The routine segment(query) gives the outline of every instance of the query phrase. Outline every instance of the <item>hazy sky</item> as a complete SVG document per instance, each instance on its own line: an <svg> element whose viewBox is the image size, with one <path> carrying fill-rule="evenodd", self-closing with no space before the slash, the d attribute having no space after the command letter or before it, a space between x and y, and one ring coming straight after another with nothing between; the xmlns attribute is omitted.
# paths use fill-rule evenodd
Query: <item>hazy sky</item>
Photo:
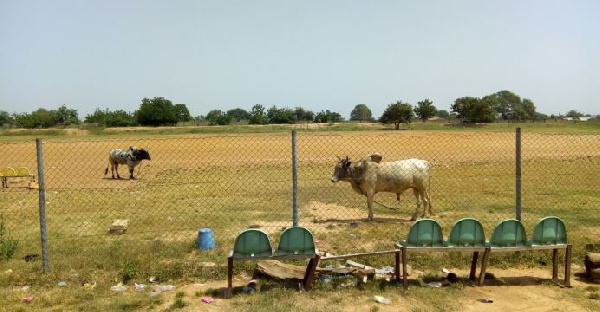
<svg viewBox="0 0 600 312"><path fill-rule="evenodd" d="M97 109L136 111L144 97L165 97L173 102L186 104L193 116L204 115L211 110L241 108L249 111L254 104L293 108L299 106L315 112L330 109L347 118L356 104L366 104L378 118L388 105L399 100L414 104L428 97L438 109L448 110L456 98L466 96L481 97L502 90L509 90L534 102L539 113L564 114L572 108L588 114L600 114L600 1L559 1L537 0L494 1L468 0L457 1L345 0L328 1L194 0L153 1L149 0L87 1L0 0L0 110L19 113L31 112L39 108L56 109L63 104L78 111L81 119Z"/></svg>

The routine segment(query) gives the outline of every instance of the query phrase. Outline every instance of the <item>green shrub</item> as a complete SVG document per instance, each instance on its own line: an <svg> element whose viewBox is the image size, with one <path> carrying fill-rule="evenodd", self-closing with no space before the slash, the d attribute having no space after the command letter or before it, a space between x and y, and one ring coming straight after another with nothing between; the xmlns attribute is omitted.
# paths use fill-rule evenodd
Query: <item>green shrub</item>
<svg viewBox="0 0 600 312"><path fill-rule="evenodd" d="M0 259L8 260L12 258L17 248L18 241L9 239L7 236L4 218L0 216Z"/></svg>

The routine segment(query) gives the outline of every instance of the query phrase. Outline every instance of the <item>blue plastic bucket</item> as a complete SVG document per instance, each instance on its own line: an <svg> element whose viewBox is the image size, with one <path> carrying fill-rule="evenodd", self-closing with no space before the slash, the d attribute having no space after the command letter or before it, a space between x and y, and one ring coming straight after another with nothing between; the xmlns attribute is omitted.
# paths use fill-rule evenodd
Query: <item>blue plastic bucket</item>
<svg viewBox="0 0 600 312"><path fill-rule="evenodd" d="M215 239L213 231L211 228L201 228L198 232L198 237L196 241L196 247L199 249L206 250L215 248Z"/></svg>

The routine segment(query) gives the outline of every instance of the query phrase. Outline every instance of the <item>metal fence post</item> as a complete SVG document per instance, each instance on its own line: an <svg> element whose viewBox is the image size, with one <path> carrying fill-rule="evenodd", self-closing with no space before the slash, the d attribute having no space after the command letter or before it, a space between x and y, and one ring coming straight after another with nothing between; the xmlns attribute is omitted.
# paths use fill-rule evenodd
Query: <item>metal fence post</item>
<svg viewBox="0 0 600 312"><path fill-rule="evenodd" d="M517 126L516 131L516 147L515 151L516 151L515 157L516 171L515 191L516 217L517 220L521 221L521 162L521 128Z"/></svg>
<svg viewBox="0 0 600 312"><path fill-rule="evenodd" d="M297 177L297 152L296 148L297 142L297 131L292 129L292 162L293 184L293 226L298 226L298 210Z"/></svg>
<svg viewBox="0 0 600 312"><path fill-rule="evenodd" d="M46 275L49 271L49 264L47 242L46 228L45 203L45 184L44 167L42 145L42 141L41 137L36 139L37 155L38 175L39 191L39 209L40 227L42 250L42 257L43 271Z"/></svg>

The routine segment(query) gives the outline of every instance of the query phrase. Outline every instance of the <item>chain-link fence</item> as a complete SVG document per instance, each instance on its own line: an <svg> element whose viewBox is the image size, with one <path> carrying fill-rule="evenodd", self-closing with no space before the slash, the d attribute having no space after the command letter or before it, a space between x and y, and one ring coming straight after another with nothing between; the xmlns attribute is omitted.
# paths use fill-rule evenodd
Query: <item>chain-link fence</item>
<svg viewBox="0 0 600 312"><path fill-rule="evenodd" d="M81 267L104 269L118 268L120 261L114 264L106 259L131 259L149 264L148 270L176 269L194 272L206 267L208 261L225 266L227 253L239 231L256 225L277 237L282 228L293 225L293 207L296 202L299 225L308 227L315 235L320 251L336 254L388 250L407 234L417 204L411 190L398 197L391 193L378 193L373 204L374 221L367 221L367 197L355 193L348 182L331 183L331 177L339 157L357 160L370 153L377 152L383 156L383 162L416 157L431 163L429 187L432 208L446 235L456 220L466 217L476 218L483 223L488 238L497 222L516 216L516 132L457 131L440 132L412 131L320 132L301 131L297 137L297 194L293 189L293 150L291 134L255 134L175 136L150 136L44 139L42 146L45 192L45 229L51 270L64 271ZM521 218L528 232L541 217L554 215L566 222L570 242L574 243L574 259L582 259L585 243L597 242L600 232L600 136L596 133L542 133L523 132L521 139ZM15 239L20 243L14 257L19 260L29 254L41 254L40 240L39 191L29 188L27 178L10 178L7 187L0 190L0 210L5 238ZM150 152L151 161L144 160L135 170L136 180L129 180L126 165L120 167L121 180L112 179L110 172L105 176L109 149L141 146ZM38 177L36 141L0 142L0 167L27 167ZM211 227L216 237L216 249L206 252L196 251L195 242L201 227ZM116 219L130 221L124 235L110 234L109 228Z"/></svg>

